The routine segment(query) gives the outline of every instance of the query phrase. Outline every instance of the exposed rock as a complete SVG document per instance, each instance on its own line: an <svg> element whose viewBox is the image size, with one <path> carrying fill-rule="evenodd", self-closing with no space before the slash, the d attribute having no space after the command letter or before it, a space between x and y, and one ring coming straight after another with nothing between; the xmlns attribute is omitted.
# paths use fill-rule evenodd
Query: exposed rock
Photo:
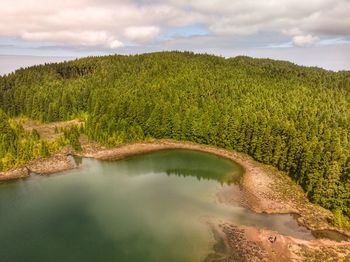
<svg viewBox="0 0 350 262"><path fill-rule="evenodd" d="M72 169L74 169L76 166L69 156L65 154L58 154L53 156L46 159L40 159L32 162L27 165L31 172L38 174L45 175L61 172Z"/></svg>
<svg viewBox="0 0 350 262"><path fill-rule="evenodd" d="M30 172L27 167L24 167L20 168L4 172L0 172L0 181L12 180L14 179L25 178L29 176L30 174Z"/></svg>

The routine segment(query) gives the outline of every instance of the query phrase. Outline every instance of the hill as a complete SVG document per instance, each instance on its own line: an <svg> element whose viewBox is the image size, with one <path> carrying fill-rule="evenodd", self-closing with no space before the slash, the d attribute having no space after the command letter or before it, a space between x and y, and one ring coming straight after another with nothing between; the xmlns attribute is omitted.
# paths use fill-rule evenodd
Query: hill
<svg viewBox="0 0 350 262"><path fill-rule="evenodd" d="M238 57L228 59L209 55L200 55L187 52L163 52L130 56L91 57L68 62L36 66L20 70L0 78L0 170L8 169L40 155L44 157L65 144L74 144L74 148L79 149L78 138L80 132L84 132L90 139L109 146L151 138L169 138L213 145L246 153L263 163L272 165L287 173L301 186L312 201L333 211L341 218L343 214L350 218L350 71L334 72L316 68L301 67L288 62ZM46 141L35 130L29 132L12 119L20 116L47 122L71 120L81 116L86 120L84 129L72 127L64 132L64 139L58 142Z"/></svg>

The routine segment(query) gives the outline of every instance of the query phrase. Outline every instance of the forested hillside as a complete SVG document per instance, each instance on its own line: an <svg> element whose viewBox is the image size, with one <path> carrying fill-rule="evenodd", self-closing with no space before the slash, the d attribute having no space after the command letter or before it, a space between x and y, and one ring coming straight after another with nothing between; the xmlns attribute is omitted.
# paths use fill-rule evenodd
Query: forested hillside
<svg viewBox="0 0 350 262"><path fill-rule="evenodd" d="M185 140L218 146L246 153L262 163L270 164L288 173L305 191L311 200L339 214L350 215L350 72L331 72L316 68L300 67L287 62L241 57L227 59L208 55L196 55L191 53L165 52L131 56L111 56L95 58L86 58L70 62L31 67L0 78L0 119L0 169L5 169L5 164L23 160L19 152L35 143L39 151L46 147L35 134L28 134L11 125L9 118L25 116L47 122L72 119L84 113L87 117L85 132L90 139L111 146L126 142L142 140L148 137ZM41 154L31 149L28 154ZM35 141L26 143L22 141Z"/></svg>

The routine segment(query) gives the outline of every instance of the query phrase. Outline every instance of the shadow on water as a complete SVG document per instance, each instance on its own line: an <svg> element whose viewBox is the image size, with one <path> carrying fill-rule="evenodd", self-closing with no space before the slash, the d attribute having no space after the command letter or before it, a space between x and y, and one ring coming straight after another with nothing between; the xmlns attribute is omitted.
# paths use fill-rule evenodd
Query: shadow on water
<svg viewBox="0 0 350 262"><path fill-rule="evenodd" d="M238 183L242 175L242 168L234 162L211 154L187 150L168 150L130 157L117 161L101 161L85 158L74 158L75 163L82 168L61 173L56 176L33 176L28 179L0 185L0 248L1 262L23 261L29 257L37 261L94 261L98 260L111 261L201 261L211 249L213 242L211 231L206 224L201 222L203 218L216 218L237 225L253 226L275 230L282 234L304 239L313 239L317 237L330 237L331 233L317 232L313 234L305 228L298 225L293 215L279 215L257 214L237 204L231 206L220 204L215 196L220 189L232 187L239 191ZM222 244L215 247L221 249Z"/></svg>
<svg viewBox="0 0 350 262"><path fill-rule="evenodd" d="M243 173L243 168L239 165L227 159L208 153L183 149L171 149L169 150L165 150L129 157L117 162L124 162L125 165L128 165L128 170L134 174L143 175L150 172L161 173L183 177L195 177L199 180L213 180L218 182L221 184L238 184Z"/></svg>
<svg viewBox="0 0 350 262"><path fill-rule="evenodd" d="M74 165L79 166L81 166L83 162L83 158L78 156L69 155L68 158L69 156L69 161L71 161Z"/></svg>
<svg viewBox="0 0 350 262"><path fill-rule="evenodd" d="M185 169L179 168L177 169L169 169L165 170L165 173L170 176L173 175L181 177L195 177L199 180L197 181L204 180L214 180L218 182L222 185L238 184L240 176L239 172L235 172L224 174L216 173L211 170L191 169Z"/></svg>
<svg viewBox="0 0 350 262"><path fill-rule="evenodd" d="M84 168L77 171L79 172L93 168L100 163L102 168L114 169L114 172L109 171L105 173L120 173L130 176L141 176L158 173L173 176L186 178L191 177L195 178L199 181L216 181L222 186L236 186L236 191L240 191L238 184L243 174L243 170L241 166L227 159L212 154L190 150L182 149L173 149L132 156L116 161L102 161L74 156L69 156L69 160L75 163L75 165ZM225 219L229 217L232 223L266 228L277 231L282 234L308 240L316 238L324 238L336 241L345 241L350 239L347 236L336 231L328 230L311 231L302 226L298 225L297 220L299 215L295 214L258 214L241 207L237 207L233 210L216 210L215 212L222 214ZM16 181L10 181L9 183L16 183Z"/></svg>
<svg viewBox="0 0 350 262"><path fill-rule="evenodd" d="M205 180L213 180L218 182L222 185L238 185L243 173L243 168L235 162L212 154L190 150L182 149L174 149L172 150L166 150L129 157L123 160L129 167L128 171L135 175L142 175L149 172L165 173L169 176L188 177L195 177L198 181ZM309 240L323 238L340 242L349 240L349 237L336 231L330 230L326 230L312 231L303 226L299 225L297 221L299 214L259 214L242 208L238 211L236 208L234 218L230 221L238 224L242 224L250 226L263 227L273 230L275 230L284 235ZM79 165L83 161L79 159Z"/></svg>

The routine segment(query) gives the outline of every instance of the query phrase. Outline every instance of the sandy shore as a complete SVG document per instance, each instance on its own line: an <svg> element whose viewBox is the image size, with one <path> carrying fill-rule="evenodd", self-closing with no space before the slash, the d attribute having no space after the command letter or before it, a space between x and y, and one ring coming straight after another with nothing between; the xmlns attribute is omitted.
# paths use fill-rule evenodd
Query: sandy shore
<svg viewBox="0 0 350 262"><path fill-rule="evenodd" d="M320 230L324 229L335 230L350 236L350 232L337 229L331 226L328 222L332 217L332 212L310 203L300 187L295 184L287 175L270 166L264 165L255 161L247 155L215 147L186 142L178 142L170 140L155 140L146 142L123 145L115 148L104 148L96 144L88 143L82 143L83 151L74 155L102 160L115 160L124 158L129 156L162 150L173 149L188 149L211 153L231 160L241 165L244 171L241 182L240 200L241 204L257 212L276 213L295 213L299 215L298 222L312 230ZM214 229L215 235L230 253L231 261L283 261L305 261L317 261L324 256L335 259L330 261L350 261L350 242L343 242L339 243L328 240L303 241L280 235L276 232L249 227L239 227L222 222L210 224ZM50 174L76 168L66 151L46 159L33 161L25 167L8 172L0 173L0 181L31 176L31 172L42 174ZM237 189L231 188L234 192L227 186L224 191L218 193L219 200L227 205L232 201L237 203L237 199L231 199L238 196ZM279 240L277 245L272 245L267 239L269 235L276 235ZM222 257L222 254L213 254L217 256Z"/></svg>

